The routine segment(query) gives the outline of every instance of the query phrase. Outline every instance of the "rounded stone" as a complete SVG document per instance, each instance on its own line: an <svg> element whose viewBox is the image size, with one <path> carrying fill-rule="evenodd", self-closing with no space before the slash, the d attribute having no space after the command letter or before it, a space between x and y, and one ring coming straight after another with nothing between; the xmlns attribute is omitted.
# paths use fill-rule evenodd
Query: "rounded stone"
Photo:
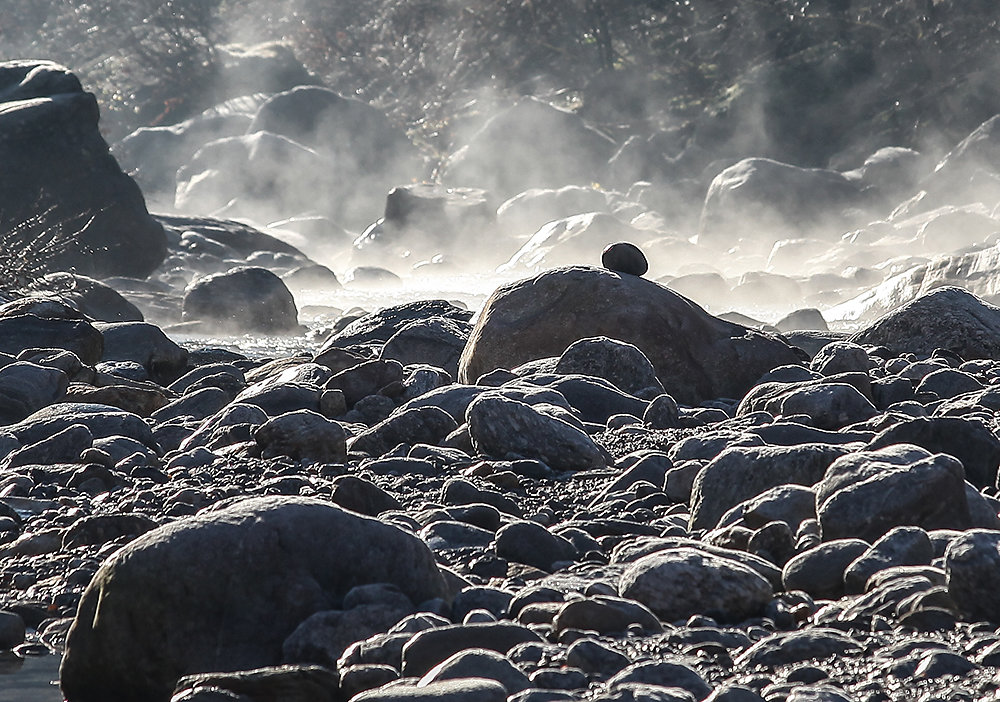
<svg viewBox="0 0 1000 702"><path fill-rule="evenodd" d="M601 262L604 267L613 271L637 276L641 276L648 271L648 262L642 251L632 243L626 242L616 242L607 246L602 253Z"/></svg>

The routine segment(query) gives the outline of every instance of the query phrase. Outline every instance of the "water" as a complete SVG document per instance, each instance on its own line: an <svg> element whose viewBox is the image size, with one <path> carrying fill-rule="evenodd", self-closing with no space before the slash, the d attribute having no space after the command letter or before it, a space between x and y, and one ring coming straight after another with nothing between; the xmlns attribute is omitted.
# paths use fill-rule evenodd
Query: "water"
<svg viewBox="0 0 1000 702"><path fill-rule="evenodd" d="M58 687L58 679L61 656L54 654L42 656L29 656L16 660L0 657L0 702L62 702L63 698Z"/></svg>

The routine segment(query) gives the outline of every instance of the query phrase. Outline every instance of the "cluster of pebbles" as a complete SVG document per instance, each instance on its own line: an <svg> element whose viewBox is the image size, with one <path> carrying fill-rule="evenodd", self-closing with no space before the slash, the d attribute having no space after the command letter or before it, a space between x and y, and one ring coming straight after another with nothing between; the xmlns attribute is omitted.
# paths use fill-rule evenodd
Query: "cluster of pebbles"
<svg viewBox="0 0 1000 702"><path fill-rule="evenodd" d="M944 289L851 337L799 335L796 363L779 363L740 397L677 403L661 370L629 341L591 335L557 355L456 383L478 350L469 312L442 301L422 301L372 313L345 326L310 355L258 360L217 348L183 349L148 322L94 323L50 304L0 318L4 354L0 371L0 661L11 670L27 655L63 652L61 685L68 702L115 699L186 702L290 700L548 702L582 699L628 702L842 702L994 700L1000 687L1000 502L995 498L1000 449L995 416L1000 365L991 355L1000 311L961 291ZM604 263L642 274L628 250L607 254Z"/></svg>

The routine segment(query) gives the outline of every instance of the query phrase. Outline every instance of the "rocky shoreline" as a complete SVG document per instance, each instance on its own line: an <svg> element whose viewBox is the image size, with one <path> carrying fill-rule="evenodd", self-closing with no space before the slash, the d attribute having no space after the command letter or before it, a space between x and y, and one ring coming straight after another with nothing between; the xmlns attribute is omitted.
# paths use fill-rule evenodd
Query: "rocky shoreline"
<svg viewBox="0 0 1000 702"><path fill-rule="evenodd" d="M481 312L462 349L443 330L469 316L445 301L419 301L363 316L329 337L313 355L262 361L219 350L177 348L152 324L54 320L109 348L130 349L115 361L82 362L70 335L31 338L30 316L3 317L25 346L0 368L3 392L33 410L0 431L5 453L0 491L2 645L8 658L65 649L62 686L68 699L171 699L179 700L400 699L817 700L992 700L1000 651L995 561L1000 534L995 485L1000 454L992 408L997 362L981 358L1000 311L958 289L940 289L857 334L858 341L892 328L888 345L834 340L807 359L786 363L791 348L774 337L769 370L737 400L715 396L679 404L663 389L671 377L631 344L595 335L557 355L456 383L444 365L472 368L479 341L500 352L482 329L503 315L503 288ZM581 267L552 270L579 299L600 287L593 281L629 275ZM390 338L429 326L436 330L405 363L386 357ZM634 279L666 294L678 323L691 330L711 317L655 283ZM747 341L734 326L712 344ZM911 342L937 346L930 354L904 351Z"/></svg>

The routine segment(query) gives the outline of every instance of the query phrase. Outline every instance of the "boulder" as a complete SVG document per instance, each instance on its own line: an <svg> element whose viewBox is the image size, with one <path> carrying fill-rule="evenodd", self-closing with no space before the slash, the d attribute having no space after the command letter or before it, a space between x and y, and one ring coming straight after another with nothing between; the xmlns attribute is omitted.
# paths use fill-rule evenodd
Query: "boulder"
<svg viewBox="0 0 1000 702"><path fill-rule="evenodd" d="M110 286L106 284L83 275L65 272L57 272L46 275L34 282L33 289L46 294L56 296L93 320L108 322L144 321L140 310Z"/></svg>
<svg viewBox="0 0 1000 702"><path fill-rule="evenodd" d="M0 424L11 424L23 420L33 413L58 401L65 396L69 383L69 378L62 370L26 362L16 362L0 368Z"/></svg>
<svg viewBox="0 0 1000 702"><path fill-rule="evenodd" d="M48 61L19 60L0 63L0 156L6 165L0 179L0 223L6 251L17 251L17 264L35 266L34 272L72 269L91 276L127 275L145 277L164 261L167 243L161 226L150 217L138 186L118 166L98 128L99 110L95 95L84 91L77 77L64 67ZM13 259L4 263L5 267L14 265Z"/></svg>
<svg viewBox="0 0 1000 702"><path fill-rule="evenodd" d="M30 313L0 318L0 352L16 356L27 349L61 349L74 353L83 364L93 365L101 361L103 355L104 343L103 335L89 322L82 320L54 318L43 318Z"/></svg>
<svg viewBox="0 0 1000 702"><path fill-rule="evenodd" d="M956 458L943 454L933 454L919 447L906 444L896 444L879 450L855 452L841 457L830 465L823 479L816 487L817 514L823 539L858 538L872 543L896 526L917 526L929 531L935 529L964 529L970 526L971 519L963 466Z"/></svg>
<svg viewBox="0 0 1000 702"><path fill-rule="evenodd" d="M489 119L464 145L449 157L443 172L443 180L446 184L480 187L506 198L530 188L558 188L567 184L588 185L600 174L615 150L615 144L610 138L590 127L577 115L554 107L535 98L527 97Z"/></svg>
<svg viewBox="0 0 1000 702"><path fill-rule="evenodd" d="M471 331L471 325L464 321L442 317L431 317L410 322L390 337L381 350L379 358L397 360L405 366L412 364L425 364L444 369L454 377L458 372L458 362Z"/></svg>
<svg viewBox="0 0 1000 702"><path fill-rule="evenodd" d="M349 323L342 329L329 336L315 355L319 358L332 349L364 344L382 345L389 341L393 336L415 321L442 318L466 322L472 317L471 313L444 300L431 299L391 306L363 316Z"/></svg>
<svg viewBox="0 0 1000 702"><path fill-rule="evenodd" d="M601 377L614 384L618 389L630 394L636 394L644 390L663 391L654 369L648 358L635 345L602 336L582 339L573 343L562 353L554 371L559 374L577 374Z"/></svg>
<svg viewBox="0 0 1000 702"><path fill-rule="evenodd" d="M965 360L986 358L1000 360L1000 308L990 304L961 288L946 286L931 291L887 314L852 337L852 342L863 345L885 345L893 354L906 352L927 356L938 348L948 349Z"/></svg>
<svg viewBox="0 0 1000 702"><path fill-rule="evenodd" d="M583 264L597 264L601 259L601 253L610 244L621 241L646 241L651 238L650 234L621 221L611 214L596 212L589 212L551 221L543 225L497 271L501 273L517 272L524 273L536 272L550 268Z"/></svg>
<svg viewBox="0 0 1000 702"><path fill-rule="evenodd" d="M60 674L62 693L75 702L106 700L167 702L179 677L200 672L246 670L280 663L282 642L311 614L338 606L351 588L364 583L391 583L416 603L444 595L444 582L425 544L396 528L311 498L252 498L150 531L121 550L104 563L82 596L77 616L68 637Z"/></svg>
<svg viewBox="0 0 1000 702"><path fill-rule="evenodd" d="M608 196L603 190L592 187L570 185L555 189L532 188L520 193L506 201L497 208L497 220L503 231L518 238L527 238L536 232L546 223L585 213L604 212L608 211Z"/></svg>
<svg viewBox="0 0 1000 702"><path fill-rule="evenodd" d="M102 361L130 361L141 364L153 379L160 382L171 382L183 373L187 366L189 352L171 340L155 325L139 321L100 323L95 325L104 338L104 347Z"/></svg>
<svg viewBox="0 0 1000 702"><path fill-rule="evenodd" d="M486 393L473 401L468 407L467 418L471 440L476 450L486 455L502 459L515 457L537 459L556 470L584 470L604 467L606 463L603 452L586 433L566 421L542 412L528 404L493 393Z"/></svg>
<svg viewBox="0 0 1000 702"><path fill-rule="evenodd" d="M254 440L260 448L262 457L288 456L295 460L306 460L319 463L342 463L346 458L346 433L341 425L315 412L303 409L286 413L270 419L258 428L253 434Z"/></svg>
<svg viewBox="0 0 1000 702"><path fill-rule="evenodd" d="M948 593L965 617L971 621L1000 622L1000 531L975 529L956 536L949 544L945 552L944 565L947 576Z"/></svg>
<svg viewBox="0 0 1000 702"><path fill-rule="evenodd" d="M63 402L49 405L8 428L9 432L15 436L23 445L33 444L54 435L75 424L81 424L88 428L95 439L113 436L124 436L135 440L147 447L155 450L157 446L149 426L142 418L135 414L110 406L95 404Z"/></svg>
<svg viewBox="0 0 1000 702"><path fill-rule="evenodd" d="M728 167L716 176L709 187L704 203L698 237L699 244L721 250L738 246L746 253L767 254L778 240L787 238L790 231L806 236L831 239L840 235L845 228L845 211L864 203L861 186L837 171L814 168L802 168L764 158L748 158Z"/></svg>
<svg viewBox="0 0 1000 702"><path fill-rule="evenodd" d="M732 508L773 488L784 485L796 485L811 486L823 479L829 466L837 459L849 453L849 449L834 445L809 443L793 446L760 446L727 448L697 473L692 489L690 529L714 528L723 515Z"/></svg>
<svg viewBox="0 0 1000 702"><path fill-rule="evenodd" d="M622 596L642 603L665 621L685 620L694 615L708 615L721 621L738 622L761 612L772 596L772 585L755 570L736 561L714 555L694 548L680 547L653 553L637 560L626 569L622 575L619 589Z"/></svg>
<svg viewBox="0 0 1000 702"><path fill-rule="evenodd" d="M679 402L695 404L706 399L742 397L764 373L776 367L799 362L795 352L783 342L756 331L713 317L688 299L651 280L598 268L572 267L546 271L536 277L501 286L487 300L465 348L459 367L459 381L468 383L496 368L512 368L534 359L561 355L570 344L585 337L605 336L635 345L650 361L665 390Z"/></svg>
<svg viewBox="0 0 1000 702"><path fill-rule="evenodd" d="M225 273L207 276L194 282L185 292L183 306L183 317L185 321L200 320L216 324L237 331L272 333L293 333L299 330L297 308L292 294L278 276L266 269L254 267L237 267Z"/></svg>

